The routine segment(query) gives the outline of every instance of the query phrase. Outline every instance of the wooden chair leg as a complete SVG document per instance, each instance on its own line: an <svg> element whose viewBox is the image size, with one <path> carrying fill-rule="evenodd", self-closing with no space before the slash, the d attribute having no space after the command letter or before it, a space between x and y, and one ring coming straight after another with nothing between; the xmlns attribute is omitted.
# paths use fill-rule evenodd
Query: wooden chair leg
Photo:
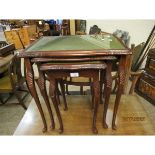
<svg viewBox="0 0 155 155"><path fill-rule="evenodd" d="M69 95L70 95L68 88L68 84L66 84L66 94Z"/></svg>
<svg viewBox="0 0 155 155"><path fill-rule="evenodd" d="M135 87L135 85L139 77L140 76L134 76L132 82L129 92L129 94L131 94L132 95L134 91Z"/></svg>
<svg viewBox="0 0 155 155"><path fill-rule="evenodd" d="M83 86L80 86L80 95L84 95Z"/></svg>

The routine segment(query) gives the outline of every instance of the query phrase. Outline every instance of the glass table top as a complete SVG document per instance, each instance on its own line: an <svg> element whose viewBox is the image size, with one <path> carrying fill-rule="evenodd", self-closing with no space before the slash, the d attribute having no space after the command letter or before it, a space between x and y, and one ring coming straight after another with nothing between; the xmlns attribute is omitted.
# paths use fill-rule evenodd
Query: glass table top
<svg viewBox="0 0 155 155"><path fill-rule="evenodd" d="M44 51L70 51L74 50L77 51L86 50L84 51L94 50L113 49L118 49L122 50L127 48L116 38L112 35L107 35L107 34L105 35L84 35L66 36L53 36L43 37L31 46L25 50L25 52Z"/></svg>

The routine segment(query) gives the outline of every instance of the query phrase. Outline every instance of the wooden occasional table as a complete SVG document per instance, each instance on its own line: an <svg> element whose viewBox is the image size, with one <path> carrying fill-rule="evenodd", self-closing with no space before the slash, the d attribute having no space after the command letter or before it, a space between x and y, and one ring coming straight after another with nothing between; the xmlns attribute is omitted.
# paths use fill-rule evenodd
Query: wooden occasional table
<svg viewBox="0 0 155 155"><path fill-rule="evenodd" d="M34 82L34 72L32 66L34 62L40 63L43 62L64 62L76 61L80 63L82 61L89 61L102 60L106 61L108 67L107 68L108 71L111 71L111 64L114 57L118 59L119 63L118 72L118 81L119 83L115 103L113 115L112 126L113 129L116 129L115 121L118 108L121 97L125 83L126 75L128 74L127 57L128 55L132 54L131 50L124 45L121 41L112 35L107 34L103 35L90 35L60 36L56 36L42 37L32 44L27 48L22 51L24 52L17 53L19 57L24 58L26 67L26 77L28 86L31 94L35 101L41 116L44 126L43 131L47 131L47 126L45 118L36 90ZM108 102L109 98L108 97L111 92L112 82L112 76L106 77L107 88L106 93L107 97L106 101Z"/></svg>

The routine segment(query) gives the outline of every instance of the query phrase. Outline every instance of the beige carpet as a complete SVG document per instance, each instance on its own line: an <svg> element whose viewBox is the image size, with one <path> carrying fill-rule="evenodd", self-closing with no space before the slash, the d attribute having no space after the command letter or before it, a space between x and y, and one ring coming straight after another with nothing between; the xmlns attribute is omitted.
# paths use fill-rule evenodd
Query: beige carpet
<svg viewBox="0 0 155 155"><path fill-rule="evenodd" d="M115 97L115 95L111 95L110 100L107 117L107 123L109 127L108 129L103 129L102 124L103 105L101 104L99 105L97 122L96 123L98 130L98 135L155 135L155 128L147 113L139 101L138 97L135 95L124 95L122 96L116 123L118 127L116 131L112 130L111 125L112 116ZM65 97L67 97L68 105L68 111L63 111L63 103L59 106L61 113L64 125L64 131L62 135L94 135L91 130L92 118L92 112L90 106L91 99L89 95L82 95L84 96L76 95L69 95ZM49 116L47 110L47 109L41 96L40 95L40 100L44 110L48 126L48 131L45 133L42 132L43 124L35 103L34 100L32 100L28 109L21 121L14 134L15 135L60 135L58 132L59 124L57 118L55 114L55 110L53 110L56 127L54 131L49 128L50 122ZM143 120L129 119L127 118L144 118Z"/></svg>
<svg viewBox="0 0 155 155"><path fill-rule="evenodd" d="M15 104L13 104L11 103L16 101L15 97L12 97L6 105L0 106L0 135L13 135L16 129L23 117L26 111L19 105ZM146 113L150 119L152 123L155 127L155 106L152 105L148 102L142 98L140 97L138 97L139 102L144 109L145 109ZM27 107L28 107L32 99L30 95L28 95L25 99L24 101ZM77 90L77 87L71 87L70 90L74 90L73 91ZM78 89L79 91L79 88Z"/></svg>

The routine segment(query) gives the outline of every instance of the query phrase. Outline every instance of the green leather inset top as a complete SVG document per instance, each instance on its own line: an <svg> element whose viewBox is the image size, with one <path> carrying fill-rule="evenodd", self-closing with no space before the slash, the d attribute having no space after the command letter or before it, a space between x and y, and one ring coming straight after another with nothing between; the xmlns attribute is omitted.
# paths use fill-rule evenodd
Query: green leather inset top
<svg viewBox="0 0 155 155"><path fill-rule="evenodd" d="M56 36L44 37L42 38L32 46L27 49L26 52L39 51L51 51L68 50L66 51L73 50L92 50L111 49L125 49L125 47L121 44L119 40L112 35L77 35L74 36Z"/></svg>

